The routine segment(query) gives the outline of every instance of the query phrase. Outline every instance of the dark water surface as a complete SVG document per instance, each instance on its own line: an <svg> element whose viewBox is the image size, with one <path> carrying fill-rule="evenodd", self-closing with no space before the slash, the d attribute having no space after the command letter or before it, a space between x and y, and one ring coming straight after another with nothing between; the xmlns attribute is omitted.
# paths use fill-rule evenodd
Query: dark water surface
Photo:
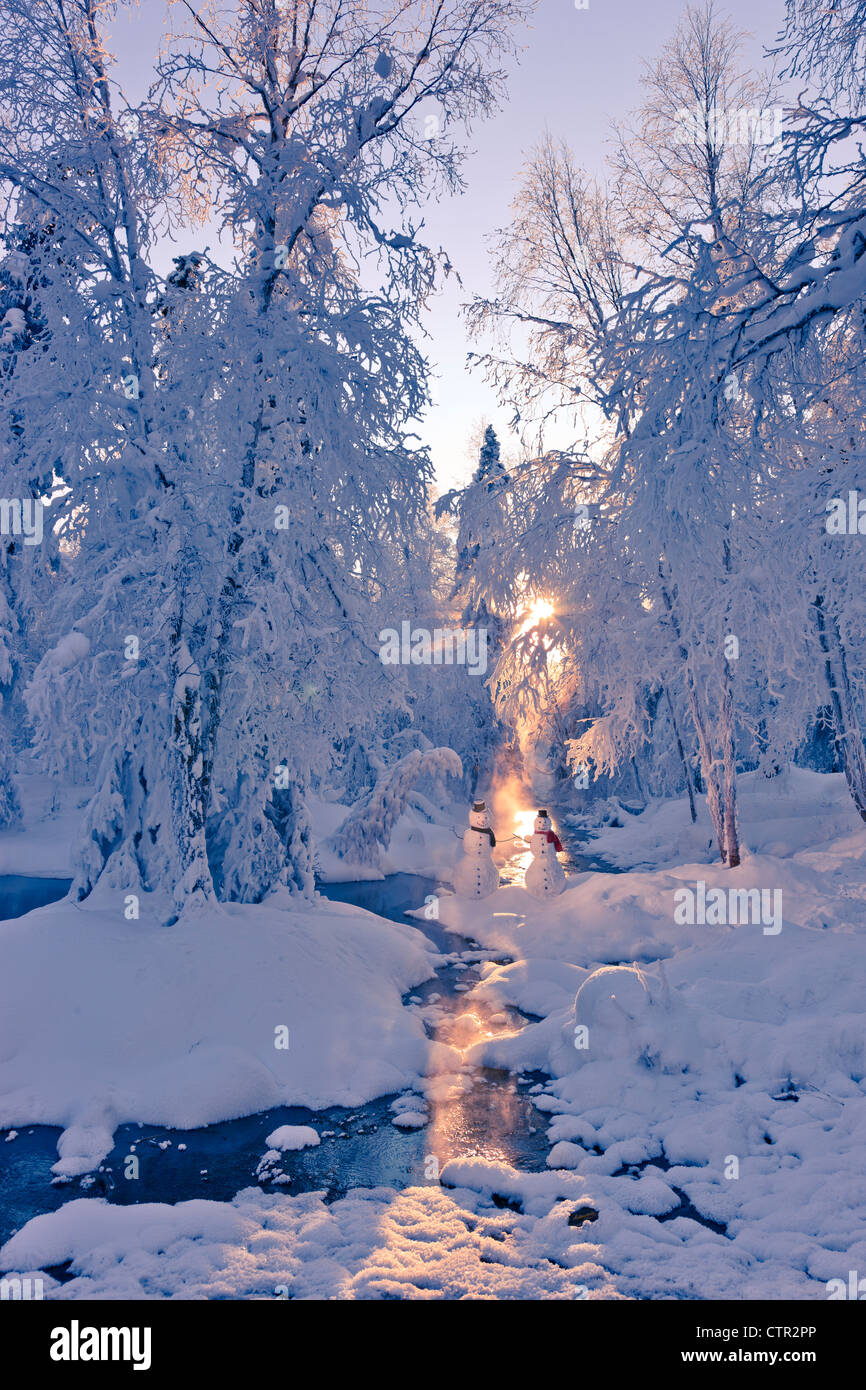
<svg viewBox="0 0 866 1390"><path fill-rule="evenodd" d="M12 919L23 915L27 912L59 900L65 897L71 885L72 879L41 878L15 875L0 875L0 921Z"/></svg>

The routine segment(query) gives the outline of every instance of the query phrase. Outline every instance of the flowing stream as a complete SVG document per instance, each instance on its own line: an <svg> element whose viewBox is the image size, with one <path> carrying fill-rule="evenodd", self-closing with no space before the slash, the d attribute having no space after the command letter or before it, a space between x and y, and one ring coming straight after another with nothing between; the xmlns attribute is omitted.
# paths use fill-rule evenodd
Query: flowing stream
<svg viewBox="0 0 866 1390"><path fill-rule="evenodd" d="M453 1072L428 1079L426 1100L409 1096L399 1102L404 1111L426 1113L429 1122L413 1128L394 1125L393 1095L354 1108L336 1107L314 1112L299 1106L282 1106L241 1118L186 1131L148 1124L124 1124L115 1132L115 1146L96 1171L70 1181L52 1179L60 1128L41 1125L23 1127L9 1143L0 1134L0 1243L34 1215L55 1209L72 1197L99 1196L118 1203L183 1201L197 1196L228 1201L240 1190L260 1182L264 1189L295 1193L322 1189L331 1201L355 1187L387 1186L399 1189L431 1180L430 1156L434 1154L440 1169L451 1158L479 1155L529 1170L544 1170L547 1151L546 1120L533 1106L533 1094L545 1080L539 1073L520 1076L468 1066L462 1059ZM527 1019L512 1008L490 1015L465 1001L484 961L508 959L442 927L437 922L413 918L412 922L447 960L433 979L409 992L403 1003L420 1013L430 1037L449 1042L463 1054L473 1043L496 1034L515 1032ZM378 881L320 885L324 897L357 905L393 921L406 922L406 910L423 906L426 896L437 891L436 880L399 873ZM66 895L67 881L0 876L0 919L13 917ZM269 1132L284 1124L313 1126L322 1138L319 1146L281 1154L280 1163L257 1175ZM526 856L518 845L503 868L505 882L520 876ZM133 1145L140 1161L137 1181L124 1178L124 1161ZM589 861L573 854L566 865L573 870L590 867Z"/></svg>

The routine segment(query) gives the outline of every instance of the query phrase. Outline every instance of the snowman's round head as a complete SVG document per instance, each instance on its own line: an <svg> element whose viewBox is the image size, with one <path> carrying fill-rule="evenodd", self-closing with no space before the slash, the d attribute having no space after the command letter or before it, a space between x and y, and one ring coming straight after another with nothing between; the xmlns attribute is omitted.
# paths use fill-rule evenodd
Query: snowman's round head
<svg viewBox="0 0 866 1390"><path fill-rule="evenodd" d="M534 825L534 833L539 834L545 833L551 829L551 822L546 809L538 809Z"/></svg>
<svg viewBox="0 0 866 1390"><path fill-rule="evenodd" d="M473 804L469 819L470 826L476 829L488 829L490 826L489 814L484 801L476 801Z"/></svg>

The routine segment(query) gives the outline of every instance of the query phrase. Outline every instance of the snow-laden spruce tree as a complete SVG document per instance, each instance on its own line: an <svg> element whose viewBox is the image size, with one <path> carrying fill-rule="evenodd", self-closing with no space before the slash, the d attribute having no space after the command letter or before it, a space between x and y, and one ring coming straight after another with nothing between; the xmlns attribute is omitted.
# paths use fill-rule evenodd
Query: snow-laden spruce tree
<svg viewBox="0 0 866 1390"><path fill-rule="evenodd" d="M452 512L458 519L456 547L457 552L454 591L455 596L462 595L466 604L466 615L472 621L481 621L489 616L485 599L474 592L476 563L483 545L486 551L495 546L504 529L508 475L501 461L499 441L492 426L488 424L485 428L479 452L477 466L467 487L446 493L437 504L437 516Z"/></svg>
<svg viewBox="0 0 866 1390"><path fill-rule="evenodd" d="M501 459L500 443L492 425L488 424L485 428L479 452L478 465L473 476L473 483L485 483L489 491L493 491L507 481L507 474Z"/></svg>
<svg viewBox="0 0 866 1390"><path fill-rule="evenodd" d="M486 423L479 431L468 452L478 449L476 466L468 484L442 495L435 504L435 515L442 528L439 539L449 533L454 554L450 567L450 580L443 588L448 600L439 604L439 623L477 633L478 652L484 652L485 668L481 675L468 675L465 668L435 670L426 685L423 722L436 743L444 742L449 721L453 723L454 737L447 738L463 759L465 791L473 795L481 777L487 773L496 745L504 737L495 715L489 683L497 662L508 620L490 604L480 585L476 564L481 549L489 550L504 542L506 521L504 509L508 475L500 457L500 445L493 426ZM454 536L452 517L457 523Z"/></svg>
<svg viewBox="0 0 866 1390"><path fill-rule="evenodd" d="M479 587L484 581L475 568L483 549L486 558L501 541L507 528L508 487L509 477L500 457L500 445L492 424L484 427L478 447L478 462L466 487L452 489L436 501L436 517L453 516L457 522L455 572L451 595L464 603L464 619L470 623L489 619L488 605Z"/></svg>

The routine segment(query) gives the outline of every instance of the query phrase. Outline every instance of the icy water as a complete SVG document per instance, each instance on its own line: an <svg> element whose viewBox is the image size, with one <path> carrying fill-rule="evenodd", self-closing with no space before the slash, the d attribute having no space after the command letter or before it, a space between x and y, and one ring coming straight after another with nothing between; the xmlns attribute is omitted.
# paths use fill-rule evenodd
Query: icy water
<svg viewBox="0 0 866 1390"><path fill-rule="evenodd" d="M59 900L65 896L69 889L72 880L65 879L41 878L13 875L0 875L0 921L18 917L33 909Z"/></svg>
<svg viewBox="0 0 866 1390"><path fill-rule="evenodd" d="M458 1063L454 1071L435 1078L426 1102L430 1123L414 1130L395 1127L390 1095L355 1108L336 1107L314 1112L302 1107L279 1107L244 1118L187 1131L134 1123L117 1129L114 1148L96 1172L70 1182L52 1182L51 1165L57 1160L58 1127L26 1126L11 1140L0 1134L0 1243L36 1214L53 1210L74 1197L97 1196L122 1204L156 1201L173 1203L195 1197L229 1201L239 1190L258 1183L256 1169L267 1148L266 1136L283 1124L312 1125L322 1137L319 1146L284 1154L263 1189L291 1193L323 1189L331 1201L355 1187L389 1186L397 1189L436 1180L429 1167L433 1155L440 1170L449 1159L479 1154L527 1170L544 1170L547 1151L546 1119L535 1110L530 1092L545 1079L536 1073L519 1077ZM404 1002L422 1015L428 1034L463 1051L482 1038L516 1031L527 1019L512 1009L489 1016L466 1004L465 997L484 961L507 959L443 928L437 922L406 918L405 910L420 907L437 886L434 880L401 873L380 881L322 885L324 897L355 904L394 921L412 921L448 959L432 979L408 994ZM63 896L69 885L64 881L0 877L0 918L9 918ZM138 1158L138 1180L125 1178L125 1162L132 1151Z"/></svg>

